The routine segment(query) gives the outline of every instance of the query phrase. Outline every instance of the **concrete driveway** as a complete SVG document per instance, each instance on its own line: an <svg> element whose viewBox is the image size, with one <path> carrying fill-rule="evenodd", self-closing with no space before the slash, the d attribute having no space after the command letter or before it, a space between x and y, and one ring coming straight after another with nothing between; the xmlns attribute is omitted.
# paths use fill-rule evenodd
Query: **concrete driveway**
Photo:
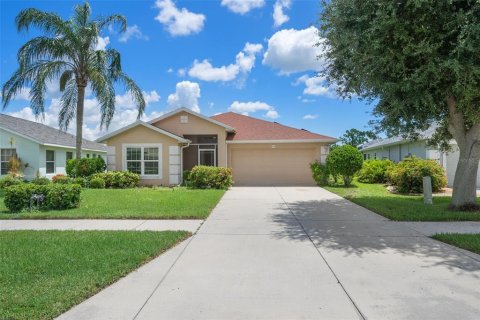
<svg viewBox="0 0 480 320"><path fill-rule="evenodd" d="M430 239L405 225L399 225L324 190L316 187L237 187L227 192L219 204L193 237L63 315L62 319L480 319L480 257Z"/></svg>

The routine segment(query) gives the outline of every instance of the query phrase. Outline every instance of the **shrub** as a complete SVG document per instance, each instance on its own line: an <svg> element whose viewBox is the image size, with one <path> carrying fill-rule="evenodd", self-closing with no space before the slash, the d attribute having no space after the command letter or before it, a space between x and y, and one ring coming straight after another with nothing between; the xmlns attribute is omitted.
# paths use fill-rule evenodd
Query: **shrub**
<svg viewBox="0 0 480 320"><path fill-rule="evenodd" d="M344 182L345 186L349 186L356 172L358 172L362 167L363 160L363 156L360 151L356 148L352 146L348 145L343 145L332 149L327 158L327 166L329 170L332 175L338 175L342 177Z"/></svg>
<svg viewBox="0 0 480 320"><path fill-rule="evenodd" d="M191 170L184 170L183 173L183 178L182 185L187 186L191 185L190 184L190 180Z"/></svg>
<svg viewBox="0 0 480 320"><path fill-rule="evenodd" d="M67 185L55 184L42 185L28 184L22 184L20 185L14 185L7 188L6 187L4 199L5 206L12 212L18 212L30 207L31 198L33 194L43 195L44 199L41 205L40 209L67 209L77 207L80 201L81 186L74 184Z"/></svg>
<svg viewBox="0 0 480 320"><path fill-rule="evenodd" d="M189 176L189 180L191 187L196 188L203 188L226 189L230 187L233 183L232 172L230 168L219 167L205 166L195 166L191 171Z"/></svg>
<svg viewBox="0 0 480 320"><path fill-rule="evenodd" d="M324 186L328 184L330 173L326 164L322 164L316 161L310 164L311 172L312 170L312 175L316 183L320 186Z"/></svg>
<svg viewBox="0 0 480 320"><path fill-rule="evenodd" d="M93 189L104 189L105 187L105 182L102 178L96 177L97 178L92 178L90 181L89 187Z"/></svg>
<svg viewBox="0 0 480 320"><path fill-rule="evenodd" d="M68 184L70 181L69 177L63 174L57 174L52 177L52 181L53 183L62 184Z"/></svg>
<svg viewBox="0 0 480 320"><path fill-rule="evenodd" d="M46 198L46 203L48 208L52 209L61 210L73 208L78 207L80 202L81 186L76 184L64 185L56 184L58 185L53 184L53 185L48 186L48 190Z"/></svg>
<svg viewBox="0 0 480 320"><path fill-rule="evenodd" d="M81 177L77 177L72 179L72 183L77 184L83 187L86 187L86 181L87 181L86 179Z"/></svg>
<svg viewBox="0 0 480 320"><path fill-rule="evenodd" d="M0 189L3 189L13 185L17 185L22 184L22 180L20 178L11 176L12 175L8 175L3 178L0 179Z"/></svg>
<svg viewBox="0 0 480 320"><path fill-rule="evenodd" d="M128 188L133 188L138 186L140 181L140 177L138 174L126 171L108 171L110 172L98 173L92 176L91 179L92 180L96 178L101 178L105 183L105 188L121 188L119 189Z"/></svg>
<svg viewBox="0 0 480 320"><path fill-rule="evenodd" d="M31 183L32 183L36 185L47 185L51 183L51 182L48 178L44 177L37 177L33 179L32 178Z"/></svg>
<svg viewBox="0 0 480 320"><path fill-rule="evenodd" d="M419 193L423 192L423 177L430 176L432 183L432 191L437 192L446 186L447 180L444 168L435 161L422 159L415 157L406 158L395 166L391 167L387 172L387 176L390 183L397 187L398 192L403 193Z"/></svg>
<svg viewBox="0 0 480 320"><path fill-rule="evenodd" d="M396 165L390 160L368 160L363 162L361 170L357 174L359 181L363 183L383 183L387 182L387 171L392 167Z"/></svg>
<svg viewBox="0 0 480 320"><path fill-rule="evenodd" d="M67 161L66 170L68 176L73 178L78 177L88 177L94 174L104 172L106 169L106 164L102 157L98 157L96 158L92 158L72 159Z"/></svg>

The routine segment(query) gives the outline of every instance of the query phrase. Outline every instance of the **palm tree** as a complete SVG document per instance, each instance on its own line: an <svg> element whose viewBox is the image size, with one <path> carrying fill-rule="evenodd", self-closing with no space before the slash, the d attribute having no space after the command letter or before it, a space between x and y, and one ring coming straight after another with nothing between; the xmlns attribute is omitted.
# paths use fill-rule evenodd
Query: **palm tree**
<svg viewBox="0 0 480 320"><path fill-rule="evenodd" d="M59 81L59 88L62 93L61 100L61 109L59 113L59 127L63 130L67 130L72 119L76 117L76 157L81 159L82 133L85 91L88 85L99 102L101 118L100 126L108 128L115 111L115 84L119 83L123 85L126 91L130 92L138 110L138 119L143 115L145 104L142 92L135 82L122 71L120 53L114 49L96 50L101 30L113 24L120 24L122 33L126 30L126 18L121 15L113 15L94 19L90 19L91 12L90 5L86 2L75 7L72 19L64 20L55 13L45 12L32 8L22 10L15 19L18 32L27 31L31 25L43 30L46 35L33 38L20 48L17 55L19 66L8 81L2 87L3 110L7 107L9 101L19 93L22 88L30 86L30 106L37 117L45 114L44 102L48 82L54 80Z"/></svg>

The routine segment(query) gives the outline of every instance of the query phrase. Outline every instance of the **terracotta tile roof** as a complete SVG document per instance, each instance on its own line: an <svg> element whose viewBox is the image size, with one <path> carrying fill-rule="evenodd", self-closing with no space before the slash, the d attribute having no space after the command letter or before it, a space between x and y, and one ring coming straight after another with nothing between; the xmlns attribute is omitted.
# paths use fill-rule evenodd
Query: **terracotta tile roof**
<svg viewBox="0 0 480 320"><path fill-rule="evenodd" d="M318 134L302 129L298 129L286 126L275 122L267 121L231 112L223 113L210 117L215 120L235 128L235 133L228 135L227 140L232 140L236 141L241 140L294 140L330 140L335 143L336 139L328 136Z"/></svg>

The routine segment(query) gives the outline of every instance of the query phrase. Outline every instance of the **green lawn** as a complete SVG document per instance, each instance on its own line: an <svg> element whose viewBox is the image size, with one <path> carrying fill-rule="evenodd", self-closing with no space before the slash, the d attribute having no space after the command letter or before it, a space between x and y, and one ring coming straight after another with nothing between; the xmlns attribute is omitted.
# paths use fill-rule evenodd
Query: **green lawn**
<svg viewBox="0 0 480 320"><path fill-rule="evenodd" d="M105 231L1 231L0 236L0 319L52 319L115 281L189 236L189 233L180 231L151 232Z"/></svg>
<svg viewBox="0 0 480 320"><path fill-rule="evenodd" d="M183 188L138 188L136 189L83 189L82 191L80 207L68 210L56 211L23 212L19 214L13 214L8 212L3 203L3 191L0 191L0 219L23 218L33 219L62 218L74 218L79 219L86 218L149 219L205 219L224 194L225 190L198 190Z"/></svg>
<svg viewBox="0 0 480 320"><path fill-rule="evenodd" d="M480 234L435 234L432 238L461 248L467 250L471 251L475 253L480 254Z"/></svg>
<svg viewBox="0 0 480 320"><path fill-rule="evenodd" d="M424 205L422 196L413 196L394 194L388 192L384 186L380 184L366 184L355 182L349 189L342 186L334 186L324 187L326 189L390 219L401 221L469 221L480 220L480 212L454 212L447 209L451 198L445 196L439 197L435 196L433 199L433 205Z"/></svg>

